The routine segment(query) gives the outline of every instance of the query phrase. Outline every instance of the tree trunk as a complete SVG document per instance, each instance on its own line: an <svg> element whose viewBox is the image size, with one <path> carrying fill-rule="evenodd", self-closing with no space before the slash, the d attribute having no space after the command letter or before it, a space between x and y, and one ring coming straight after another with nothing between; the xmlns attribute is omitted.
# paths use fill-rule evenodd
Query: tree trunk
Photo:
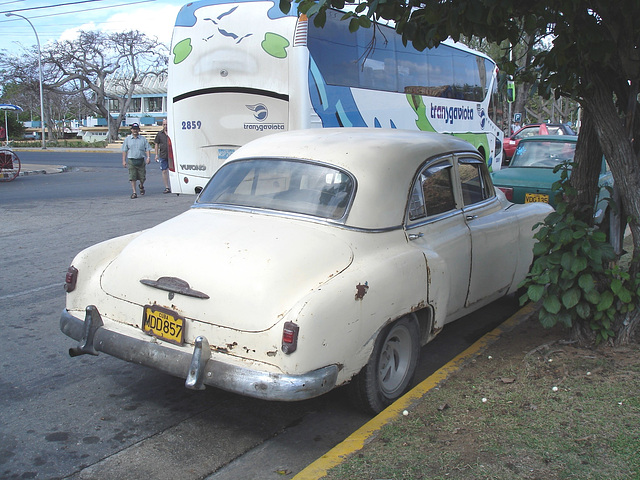
<svg viewBox="0 0 640 480"><path fill-rule="evenodd" d="M594 345L596 337L595 333L589 326L588 322L575 321L573 324L571 329L570 338L573 341L577 342L580 346L585 347L589 347Z"/></svg>
<svg viewBox="0 0 640 480"><path fill-rule="evenodd" d="M623 210L630 220L629 225L633 239L633 257L630 267L630 272L633 276L640 271L640 259L637 254L640 250L640 177L639 160L634 153L632 143L621 126L622 120L618 114L613 101L613 94L600 82L594 82L594 91L592 96L584 101L585 107L592 119L603 152L609 163L616 187L620 193Z"/></svg>
<svg viewBox="0 0 640 480"><path fill-rule="evenodd" d="M530 95L530 90L533 84L528 82L524 82L519 84L516 93L516 98L513 107L512 118L514 113L521 113L521 126L523 126L527 123L526 116L525 105Z"/></svg>
<svg viewBox="0 0 640 480"><path fill-rule="evenodd" d="M621 322L620 328L616 332L616 336L614 339L614 345L618 346L622 345L626 345L633 341L637 330L640 325L640 311L634 310L625 315Z"/></svg>
<svg viewBox="0 0 640 480"><path fill-rule="evenodd" d="M632 141L623 127L624 120L619 115L614 103L614 94L606 85L596 77L591 80L593 88L589 97L584 99L584 107L592 122L603 152L609 163L616 187L620 193L622 208L629 220L629 225L633 240L633 254L629 267L629 273L633 279L640 270L640 166L639 161L633 149ZM616 319L615 333L616 333L615 343L621 345L632 340L640 323L640 313L632 312L630 314Z"/></svg>
<svg viewBox="0 0 640 480"><path fill-rule="evenodd" d="M109 114L107 118L108 124L108 142L113 143L117 141L119 137L119 129L120 123L117 118L113 118Z"/></svg>
<svg viewBox="0 0 640 480"><path fill-rule="evenodd" d="M586 112L583 121L576 147L575 159L576 164L572 170L570 181L572 186L576 189L577 193L575 199L570 199L572 211L578 214L580 219L584 221L589 225L593 225L593 216L596 199L598 192L598 181L602 163L602 152L591 116L588 112Z"/></svg>

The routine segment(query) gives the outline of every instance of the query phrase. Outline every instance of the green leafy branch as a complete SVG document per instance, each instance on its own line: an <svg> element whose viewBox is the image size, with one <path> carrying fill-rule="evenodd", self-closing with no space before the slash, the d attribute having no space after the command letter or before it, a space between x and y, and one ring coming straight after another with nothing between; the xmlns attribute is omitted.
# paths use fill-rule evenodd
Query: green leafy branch
<svg viewBox="0 0 640 480"><path fill-rule="evenodd" d="M525 292L520 299L521 305L528 301L541 302L538 319L546 329L559 324L571 329L579 321L594 332L596 345L615 337L617 319L634 309L640 300L640 275L632 279L628 272L623 271L619 265L610 266L616 257L605 233L596 226L591 226L576 216L571 209L568 199L575 196L576 192L569 182L569 172L571 165L567 163L556 167L555 171L562 170L560 180L553 184L556 201L556 211L547 216L543 222L536 225L534 259L530 272L520 286Z"/></svg>

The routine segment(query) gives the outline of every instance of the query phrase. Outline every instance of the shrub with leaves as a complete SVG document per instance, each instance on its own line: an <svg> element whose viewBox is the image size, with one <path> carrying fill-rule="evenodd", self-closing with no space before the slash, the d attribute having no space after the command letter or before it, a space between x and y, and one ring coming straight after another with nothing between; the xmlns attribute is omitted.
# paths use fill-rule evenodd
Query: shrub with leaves
<svg viewBox="0 0 640 480"><path fill-rule="evenodd" d="M554 171L562 170L560 179L552 187L556 194L556 210L534 227L538 229L534 236L537 242L534 246L534 259L530 272L520 286L526 291L520 298L520 303L542 301L538 319L545 328L550 328L559 323L568 328L576 327L579 322L592 331L596 344L612 339L615 335L617 322L623 322L627 313L632 311L640 301L640 276L633 278L614 263L616 257L605 233L596 226L591 226L572 211L568 199L576 194L569 182L569 170L572 164L564 164L556 167Z"/></svg>

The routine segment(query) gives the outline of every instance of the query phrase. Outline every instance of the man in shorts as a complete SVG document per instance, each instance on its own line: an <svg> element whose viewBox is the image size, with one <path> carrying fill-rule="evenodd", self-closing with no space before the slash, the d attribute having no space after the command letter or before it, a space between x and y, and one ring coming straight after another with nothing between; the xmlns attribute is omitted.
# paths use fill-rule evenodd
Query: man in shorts
<svg viewBox="0 0 640 480"><path fill-rule="evenodd" d="M163 193L167 194L171 192L169 184L169 155L170 153L169 148L170 142L167 133L167 121L165 118L162 123L162 130L158 132L154 140L155 146L155 156L156 162L160 162L161 171L165 188Z"/></svg>
<svg viewBox="0 0 640 480"><path fill-rule="evenodd" d="M122 148L122 161L123 167L128 168L129 174L129 178L133 192L131 196L132 199L137 198L136 187L136 181L139 181L139 187L140 195L145 195L144 182L146 178L146 173L145 156L146 158L146 164L150 164L150 154L151 148L149 143L145 137L140 135L140 125L134 122L131 126L131 134L125 138Z"/></svg>

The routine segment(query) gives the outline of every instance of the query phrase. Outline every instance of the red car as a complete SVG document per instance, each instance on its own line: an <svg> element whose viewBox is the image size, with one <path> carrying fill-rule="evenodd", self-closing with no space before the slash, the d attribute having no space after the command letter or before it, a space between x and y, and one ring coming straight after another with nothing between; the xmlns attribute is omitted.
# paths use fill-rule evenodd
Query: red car
<svg viewBox="0 0 640 480"><path fill-rule="evenodd" d="M524 126L504 141L504 156L508 161L514 154L520 139L532 136L543 135L577 135L567 124L557 124L543 123L541 124L532 124Z"/></svg>

